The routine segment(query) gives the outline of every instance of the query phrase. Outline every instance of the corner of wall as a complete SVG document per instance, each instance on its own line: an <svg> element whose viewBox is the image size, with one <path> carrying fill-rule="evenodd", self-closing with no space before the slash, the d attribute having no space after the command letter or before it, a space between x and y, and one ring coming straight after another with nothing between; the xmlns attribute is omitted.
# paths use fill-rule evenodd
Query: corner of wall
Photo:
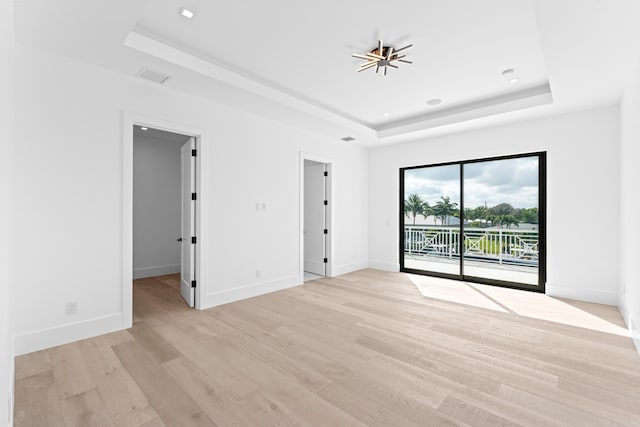
<svg viewBox="0 0 640 427"><path fill-rule="evenodd" d="M546 295L553 297L563 298L608 305L616 306L619 302L619 297L618 293L606 291L581 288L580 289L555 283L546 283Z"/></svg>

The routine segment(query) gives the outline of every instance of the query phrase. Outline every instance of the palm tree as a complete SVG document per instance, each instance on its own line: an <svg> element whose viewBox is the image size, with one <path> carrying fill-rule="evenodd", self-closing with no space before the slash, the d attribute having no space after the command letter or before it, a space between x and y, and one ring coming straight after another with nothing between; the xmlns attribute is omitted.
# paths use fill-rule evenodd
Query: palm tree
<svg viewBox="0 0 640 427"><path fill-rule="evenodd" d="M434 207L434 214L441 219L441 224L445 226L445 220L448 226L449 224L449 217L458 211L458 204L451 201L449 196L441 196L442 201L438 201Z"/></svg>
<svg viewBox="0 0 640 427"><path fill-rule="evenodd" d="M519 223L517 219L512 215L504 215L500 217L500 226L506 226L507 229L511 228L511 225L516 225L514 226L519 227Z"/></svg>
<svg viewBox="0 0 640 427"><path fill-rule="evenodd" d="M425 219L425 222L431 214L432 216L433 214L433 209L429 204L429 203L425 201L423 205L423 210L421 214Z"/></svg>
<svg viewBox="0 0 640 427"><path fill-rule="evenodd" d="M418 214L424 214L425 208L426 203L422 200L420 196L413 192L404 202L404 211L406 216L410 218L413 217L413 225L415 225L415 219Z"/></svg>

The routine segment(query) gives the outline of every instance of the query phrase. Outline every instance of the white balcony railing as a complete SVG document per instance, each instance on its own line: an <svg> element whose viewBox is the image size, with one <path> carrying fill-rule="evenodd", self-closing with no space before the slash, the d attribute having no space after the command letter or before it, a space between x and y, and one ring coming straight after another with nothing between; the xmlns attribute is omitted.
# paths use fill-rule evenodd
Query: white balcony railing
<svg viewBox="0 0 640 427"><path fill-rule="evenodd" d="M538 230L500 229L474 228L464 227L464 257L487 262L515 264L533 266L538 266L539 253ZM460 256L460 232L458 228L438 226L404 226L404 248L405 256L415 257L454 258Z"/></svg>

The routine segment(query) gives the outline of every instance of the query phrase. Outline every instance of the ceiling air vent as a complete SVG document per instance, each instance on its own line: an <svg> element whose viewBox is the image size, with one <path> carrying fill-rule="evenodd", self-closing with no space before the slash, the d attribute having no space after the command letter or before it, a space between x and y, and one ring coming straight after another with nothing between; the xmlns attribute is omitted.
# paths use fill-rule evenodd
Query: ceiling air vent
<svg viewBox="0 0 640 427"><path fill-rule="evenodd" d="M346 137L340 139L346 142L349 142L354 140L356 139L350 136L346 136L348 137Z"/></svg>
<svg viewBox="0 0 640 427"><path fill-rule="evenodd" d="M160 84L164 84L170 77L160 73L143 67L136 75L140 77Z"/></svg>

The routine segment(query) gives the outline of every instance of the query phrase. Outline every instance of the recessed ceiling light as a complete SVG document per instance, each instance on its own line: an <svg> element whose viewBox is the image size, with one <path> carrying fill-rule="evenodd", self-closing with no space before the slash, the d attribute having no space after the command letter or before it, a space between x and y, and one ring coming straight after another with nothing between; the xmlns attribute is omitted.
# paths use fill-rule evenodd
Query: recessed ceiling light
<svg viewBox="0 0 640 427"><path fill-rule="evenodd" d="M506 77L509 77L513 75L515 71L511 68L503 70L502 75Z"/></svg>
<svg viewBox="0 0 640 427"><path fill-rule="evenodd" d="M391 115L388 113L384 113L383 115L384 117L388 117Z"/></svg>
<svg viewBox="0 0 640 427"><path fill-rule="evenodd" d="M193 18L195 14L194 12L190 10L185 8L186 7L181 7L179 11L179 14L188 19L192 19Z"/></svg>
<svg viewBox="0 0 640 427"><path fill-rule="evenodd" d="M514 83L515 83L519 82L519 78L516 77L512 78L508 81L513 84Z"/></svg>
<svg viewBox="0 0 640 427"><path fill-rule="evenodd" d="M350 136L346 136L348 137L346 137L340 139L346 142L349 142L354 140L356 139Z"/></svg>
<svg viewBox="0 0 640 427"><path fill-rule="evenodd" d="M141 130L145 131L149 129L146 127L141 127Z"/></svg>
<svg viewBox="0 0 640 427"><path fill-rule="evenodd" d="M441 99L435 98L427 101L427 104L431 106L434 106L439 104L443 101Z"/></svg>

